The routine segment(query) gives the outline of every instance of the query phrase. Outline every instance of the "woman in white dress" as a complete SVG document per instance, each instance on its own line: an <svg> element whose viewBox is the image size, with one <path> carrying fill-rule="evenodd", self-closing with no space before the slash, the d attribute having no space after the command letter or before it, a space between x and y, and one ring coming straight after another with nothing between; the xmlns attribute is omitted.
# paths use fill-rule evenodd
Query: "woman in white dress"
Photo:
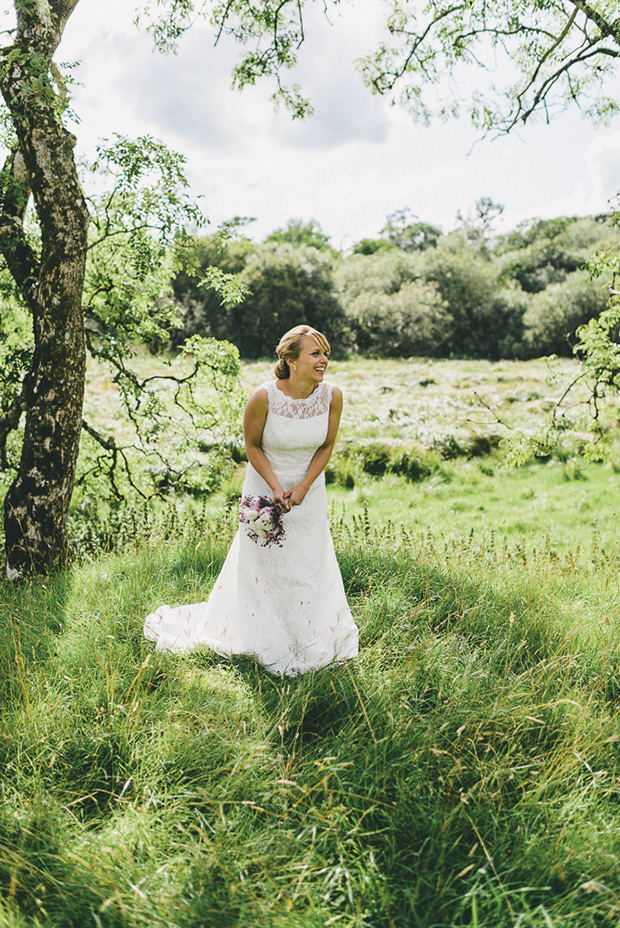
<svg viewBox="0 0 620 928"><path fill-rule="evenodd" d="M249 537L245 525L241 525L207 602L177 607L162 606L145 620L145 636L157 642L157 648L181 651L203 644L223 656L250 655L272 673L292 675L317 669L336 661L351 658L358 654L358 631L349 609L328 525L324 470L330 458L339 425L342 408L342 392L323 380L331 348L323 335L305 324L285 333L277 348L276 380L255 389L244 411L244 435L249 462L243 489L243 496L270 496L283 507L285 536L281 547L259 545Z"/></svg>

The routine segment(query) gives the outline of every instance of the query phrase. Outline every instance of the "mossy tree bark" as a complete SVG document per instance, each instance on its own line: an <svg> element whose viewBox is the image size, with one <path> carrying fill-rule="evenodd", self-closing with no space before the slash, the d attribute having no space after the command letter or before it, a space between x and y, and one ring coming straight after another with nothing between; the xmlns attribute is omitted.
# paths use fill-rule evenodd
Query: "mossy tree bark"
<svg viewBox="0 0 620 928"><path fill-rule="evenodd" d="M23 399L26 408L25 431L18 473L5 498L4 509L7 575L13 579L31 570L42 572L67 559L67 516L72 493L81 432L85 374L85 343L82 297L87 246L88 211L78 178L73 152L74 139L62 124L63 91L52 60L67 21L80 0L16 0L17 26L14 43L2 49L0 61L0 89L11 114L18 144L4 168L0 222L0 247L24 300L32 312L35 343L33 362L24 384ZM25 205L32 194L41 230L41 254L30 245L24 226Z"/></svg>

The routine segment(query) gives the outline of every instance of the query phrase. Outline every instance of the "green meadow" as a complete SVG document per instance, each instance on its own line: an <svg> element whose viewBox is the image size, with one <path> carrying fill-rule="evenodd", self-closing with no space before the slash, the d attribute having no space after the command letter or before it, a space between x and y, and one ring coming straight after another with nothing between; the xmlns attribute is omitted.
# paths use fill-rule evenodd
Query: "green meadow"
<svg viewBox="0 0 620 928"><path fill-rule="evenodd" d="M360 519L367 510L374 520L405 526L411 533L457 540L472 534L484 546L500 543L527 549L543 546L563 553L583 547L614 544L619 540L620 484L620 453L611 449L605 463L586 463L581 451L591 426L584 387L574 390L560 408L572 426L562 431L555 447L542 457L527 455L520 467L511 462L511 451L533 437L546 436L550 416L578 372L574 362L556 359L525 362L443 361L383 361L361 360L333 363L328 376L345 391L345 407L338 445L328 473L330 499L334 516ZM269 365L247 365L246 378L252 385L270 378ZM601 412L611 422L612 406ZM610 424L609 433L613 437L618 427Z"/></svg>
<svg viewBox="0 0 620 928"><path fill-rule="evenodd" d="M570 363L395 362L335 361L330 377L344 388L347 399L339 444L327 476L333 535L348 595L360 628L360 657L303 677L275 679L246 659L226 662L206 650L185 657L156 653L142 635L143 617L159 604L202 600L214 582L236 527L231 501L239 490L243 467L236 468L211 498L150 513L134 508L110 550L85 550L63 573L14 586L1 582L0 855L0 924L9 928L138 928L449 928L548 928L620 925L620 694L618 476L613 451L607 463L585 464L579 453L588 426L577 403L560 447L515 469L505 460L512 441L541 429L575 369ZM246 366L247 389L269 377L269 364ZM96 382L89 402L100 402L107 385Z"/></svg>

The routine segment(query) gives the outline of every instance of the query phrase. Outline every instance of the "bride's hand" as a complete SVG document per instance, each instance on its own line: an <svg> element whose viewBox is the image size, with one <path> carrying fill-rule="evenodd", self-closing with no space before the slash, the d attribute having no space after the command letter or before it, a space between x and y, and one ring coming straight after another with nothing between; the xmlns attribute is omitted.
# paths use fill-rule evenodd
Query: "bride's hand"
<svg viewBox="0 0 620 928"><path fill-rule="evenodd" d="M280 485L273 490L273 500L281 506L284 511L290 511L291 506L287 497L288 495Z"/></svg>
<svg viewBox="0 0 620 928"><path fill-rule="evenodd" d="M300 485L299 485L292 488L285 493L290 509L291 507L301 505L307 493L307 489Z"/></svg>

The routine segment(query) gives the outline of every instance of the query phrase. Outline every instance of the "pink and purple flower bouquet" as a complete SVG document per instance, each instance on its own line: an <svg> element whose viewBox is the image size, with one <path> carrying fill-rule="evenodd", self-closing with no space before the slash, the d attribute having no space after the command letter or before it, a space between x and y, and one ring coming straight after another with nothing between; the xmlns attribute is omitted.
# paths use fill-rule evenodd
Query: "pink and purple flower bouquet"
<svg viewBox="0 0 620 928"><path fill-rule="evenodd" d="M280 504L265 496L255 497L245 496L240 499L239 508L239 523L246 525L246 531L251 540L263 547L274 545L281 546L285 536L285 530L282 519L284 511Z"/></svg>

